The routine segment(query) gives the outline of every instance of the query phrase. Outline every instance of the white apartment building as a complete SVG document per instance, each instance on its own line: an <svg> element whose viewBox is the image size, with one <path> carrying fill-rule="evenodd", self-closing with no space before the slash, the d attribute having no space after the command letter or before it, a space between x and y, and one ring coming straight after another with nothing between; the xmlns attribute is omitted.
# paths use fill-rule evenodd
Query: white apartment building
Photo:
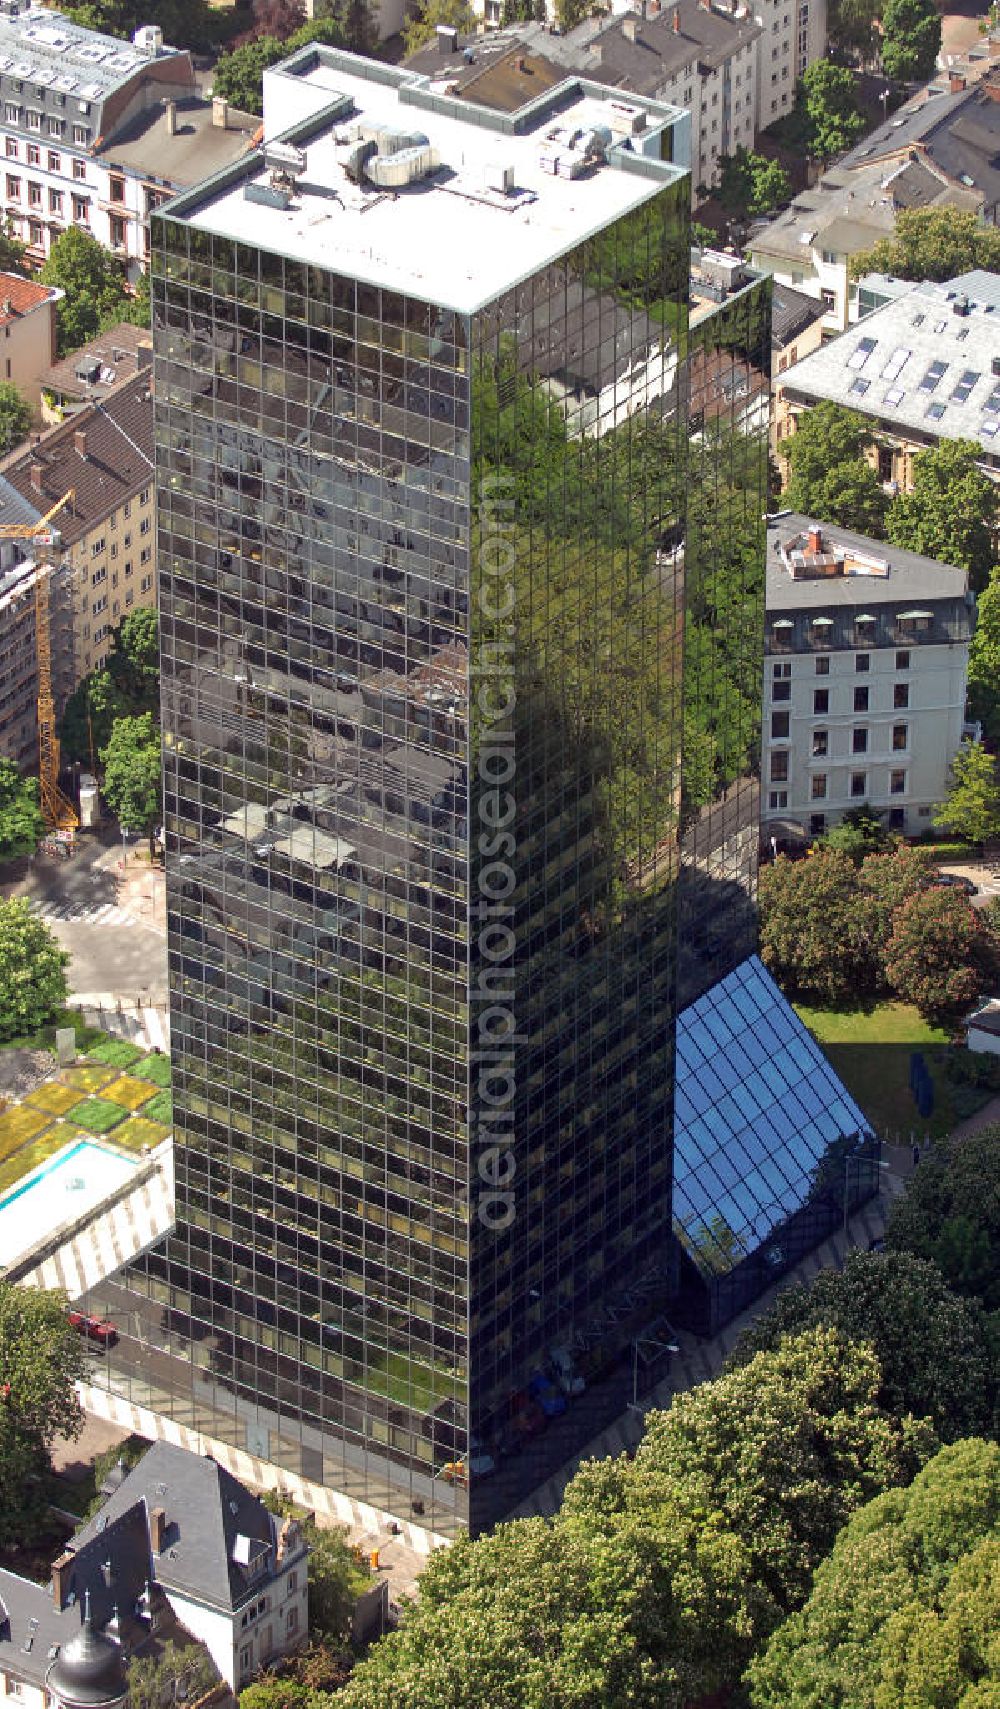
<svg viewBox="0 0 1000 1709"><path fill-rule="evenodd" d="M227 164L246 147L258 122L198 96L190 54L164 46L160 29L153 24L137 31L132 44L76 26L61 14L22 0L0 0L0 208L35 263L43 262L59 233L74 225L87 231L124 260L134 278L148 255L148 214L171 194Z"/></svg>
<svg viewBox="0 0 1000 1709"><path fill-rule="evenodd" d="M768 531L762 775L762 832L780 842L823 835L850 808L866 804L886 814L891 829L913 836L928 828L933 807L946 795L949 767L963 736L969 640L974 626L975 604L966 571L785 512L771 521Z"/></svg>

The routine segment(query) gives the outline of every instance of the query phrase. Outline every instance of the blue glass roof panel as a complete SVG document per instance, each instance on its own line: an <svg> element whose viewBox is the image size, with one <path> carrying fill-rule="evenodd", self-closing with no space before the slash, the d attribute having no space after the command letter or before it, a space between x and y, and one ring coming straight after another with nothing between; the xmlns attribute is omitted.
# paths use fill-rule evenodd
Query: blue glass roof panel
<svg viewBox="0 0 1000 1709"><path fill-rule="evenodd" d="M674 1223L679 1238L705 1273L719 1274L767 1241L777 1225L807 1202L819 1164L829 1148L854 1136L870 1134L870 1127L814 1040L757 957L751 957L686 1009L678 1019L674 1178Z"/></svg>

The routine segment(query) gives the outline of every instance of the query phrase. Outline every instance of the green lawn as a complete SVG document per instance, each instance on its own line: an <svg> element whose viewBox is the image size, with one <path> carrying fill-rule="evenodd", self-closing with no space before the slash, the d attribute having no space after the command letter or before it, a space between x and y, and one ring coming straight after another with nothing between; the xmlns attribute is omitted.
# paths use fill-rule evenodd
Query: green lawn
<svg viewBox="0 0 1000 1709"><path fill-rule="evenodd" d="M942 1069L941 1051L948 1042L948 1032L925 1021L913 1006L897 1002L887 1002L856 1010L822 1009L797 1004L795 1009L821 1045L848 1090L881 1136L907 1142L911 1130L918 1135L945 1136L956 1122L951 1102L951 1089ZM935 1108L928 1121L919 1116L909 1087L910 1053L921 1049L935 1088Z"/></svg>
<svg viewBox="0 0 1000 1709"><path fill-rule="evenodd" d="M108 1038L102 1040L89 1048L88 1055L109 1066L122 1070L128 1070L144 1055L140 1048L124 1040Z"/></svg>
<svg viewBox="0 0 1000 1709"><path fill-rule="evenodd" d="M69 1120L95 1134L103 1134L108 1132L128 1114L127 1110L121 1105L108 1099L92 1096L75 1105L68 1113Z"/></svg>

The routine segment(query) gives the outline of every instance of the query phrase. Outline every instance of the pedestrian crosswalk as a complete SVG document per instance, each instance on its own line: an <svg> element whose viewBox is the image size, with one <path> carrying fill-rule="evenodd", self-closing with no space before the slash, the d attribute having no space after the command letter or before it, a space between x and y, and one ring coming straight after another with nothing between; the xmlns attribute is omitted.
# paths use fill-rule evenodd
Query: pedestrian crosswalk
<svg viewBox="0 0 1000 1709"><path fill-rule="evenodd" d="M29 899L31 912L44 922L71 921L75 923L116 926L129 926L142 924L135 915L116 904L65 900L57 901Z"/></svg>

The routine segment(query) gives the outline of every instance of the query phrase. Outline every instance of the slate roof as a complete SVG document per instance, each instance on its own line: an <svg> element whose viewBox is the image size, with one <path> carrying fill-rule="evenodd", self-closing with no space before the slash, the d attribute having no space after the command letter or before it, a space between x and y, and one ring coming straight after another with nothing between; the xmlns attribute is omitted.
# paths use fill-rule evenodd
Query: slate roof
<svg viewBox="0 0 1000 1709"><path fill-rule="evenodd" d="M864 575L793 579L779 557L779 546L815 525L813 520L792 512L773 519L768 525L765 604L769 614L780 611L845 606L863 610L875 604L963 598L968 588L968 571L826 523L821 524L823 540L890 565L890 574L884 578Z"/></svg>
<svg viewBox="0 0 1000 1709"><path fill-rule="evenodd" d="M99 1516L87 1546L78 1551L69 1568L64 1585L64 1607L57 1609L51 1584L41 1585L6 1570L0 1570L0 1666L33 1684L41 1686L56 1652L79 1633L87 1592L94 1624L100 1630L118 1610L120 1635L127 1648L146 1639L146 1630L134 1616L135 1605L151 1575L146 1512L142 1502L133 1502L114 1519L100 1527Z"/></svg>
<svg viewBox="0 0 1000 1709"><path fill-rule="evenodd" d="M873 311L846 332L788 369L779 382L787 397L810 402L828 398L884 422L888 430L905 430L930 443L942 438L963 438L978 442L986 455L1000 453L1000 381L991 368L1000 354L1000 278L978 270L943 283L924 283Z"/></svg>
<svg viewBox="0 0 1000 1709"><path fill-rule="evenodd" d="M595 75L604 83L641 94L653 95L679 71L699 63L713 70L762 34L762 27L749 18L738 19L701 6L697 0L678 0L677 4L665 9L656 17L639 18L632 14L636 38L632 40L624 29L628 19L616 18L589 44L587 65L596 66ZM673 16L680 15L680 30L673 29Z"/></svg>
<svg viewBox="0 0 1000 1709"><path fill-rule="evenodd" d="M153 477L153 412L150 374L141 372L131 382L114 391L106 401L89 405L41 437L35 445L18 453L2 467L3 478L42 515L72 487L76 498L60 512L57 524L66 547L74 544ZM86 451L82 453L76 449L76 433L86 432ZM31 471L36 464L41 470L41 491L32 482Z"/></svg>
<svg viewBox="0 0 1000 1709"><path fill-rule="evenodd" d="M900 109L893 118L876 129L843 158L839 169L848 171L899 156L910 148L955 182L976 193L989 217L1000 203L1000 102L990 94L995 71L973 87L953 94L933 84Z"/></svg>
<svg viewBox="0 0 1000 1709"><path fill-rule="evenodd" d="M277 1533L275 1520L259 1499L215 1461L164 1442L155 1442L94 1517L74 1537L71 1545L79 1550L97 1535L102 1519L108 1526L141 1500L148 1511L161 1506L166 1512L165 1549L151 1558L155 1579L164 1589L228 1611L238 1608L259 1582L259 1575L235 1559L239 1552L256 1561L264 1553L271 1562ZM249 1551L237 1548L237 1538L249 1539Z"/></svg>
<svg viewBox="0 0 1000 1709"><path fill-rule="evenodd" d="M824 318L826 310L822 302L816 298L775 281L772 296L772 344L781 351L794 342L809 326Z"/></svg>

